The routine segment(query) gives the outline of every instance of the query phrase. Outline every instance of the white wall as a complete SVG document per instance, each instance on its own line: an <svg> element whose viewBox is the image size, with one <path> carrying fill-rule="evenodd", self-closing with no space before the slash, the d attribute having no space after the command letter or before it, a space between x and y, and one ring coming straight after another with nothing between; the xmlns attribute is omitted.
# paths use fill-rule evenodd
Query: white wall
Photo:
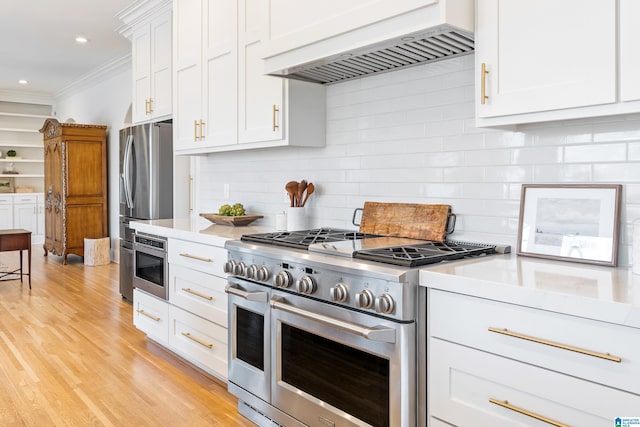
<svg viewBox="0 0 640 427"><path fill-rule="evenodd" d="M109 234L111 238L111 258L118 261L119 216L119 136L118 131L122 128L129 125L131 121L131 70L130 59L125 64L119 64L118 68L87 84L83 84L80 88L68 91L55 98L53 111L59 121L63 122L70 118L74 119L76 123L107 125L108 151L108 193L109 215Z"/></svg>
<svg viewBox="0 0 640 427"><path fill-rule="evenodd" d="M515 245L517 236L521 183L624 183L622 216L620 265L629 264L630 223L640 216L640 115L555 122L524 126L515 131L475 128L474 120L473 55L332 85L327 88L327 146L319 149L281 149L215 154L202 159L198 178L197 211L214 213L222 203L243 202L250 213L266 215L263 224L274 225L274 215L287 207L284 186L287 181L304 179L314 182L317 190L308 203L308 213L311 225L355 228L351 224L352 211L368 200L451 204L458 217L454 238ZM229 184L230 199L223 199L224 184Z"/></svg>

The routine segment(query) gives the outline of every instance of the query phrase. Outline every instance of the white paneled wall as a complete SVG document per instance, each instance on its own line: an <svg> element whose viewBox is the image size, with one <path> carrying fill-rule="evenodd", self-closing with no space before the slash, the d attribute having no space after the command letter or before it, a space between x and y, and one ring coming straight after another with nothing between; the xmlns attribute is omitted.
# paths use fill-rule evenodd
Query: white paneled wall
<svg viewBox="0 0 640 427"><path fill-rule="evenodd" d="M287 181L306 179L316 184L316 193L311 197L307 208L311 225L355 228L351 223L353 210L368 200L450 204L458 217L454 238L515 245L517 234L521 183L619 183L624 184L620 265L629 265L630 223L640 216L640 115L565 121L523 126L515 130L482 129L474 127L473 55L327 86L327 147L315 149L298 149L294 148L217 154L201 159L198 199L198 212L214 212L222 203L243 202L249 212L266 215L263 224L274 225L274 215L286 207L284 186ZM223 197L225 184L229 184L230 196L228 200Z"/></svg>

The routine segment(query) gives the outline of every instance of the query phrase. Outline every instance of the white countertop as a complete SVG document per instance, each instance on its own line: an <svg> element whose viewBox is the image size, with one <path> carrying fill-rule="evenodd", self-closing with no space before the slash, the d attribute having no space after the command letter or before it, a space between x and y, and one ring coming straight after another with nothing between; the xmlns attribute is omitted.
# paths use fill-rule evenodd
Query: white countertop
<svg viewBox="0 0 640 427"><path fill-rule="evenodd" d="M505 254L439 264L420 270L420 284L429 288L445 290L500 301L624 325L640 328L640 275L632 274L630 268L615 268L518 256L514 254Z"/></svg>
<svg viewBox="0 0 640 427"><path fill-rule="evenodd" d="M140 232L158 235L167 237L187 240L200 243L223 247L227 240L237 240L244 234L273 232L274 230L268 227L248 226L233 226L214 224L203 218L186 218L182 219L142 220L130 222L130 227Z"/></svg>

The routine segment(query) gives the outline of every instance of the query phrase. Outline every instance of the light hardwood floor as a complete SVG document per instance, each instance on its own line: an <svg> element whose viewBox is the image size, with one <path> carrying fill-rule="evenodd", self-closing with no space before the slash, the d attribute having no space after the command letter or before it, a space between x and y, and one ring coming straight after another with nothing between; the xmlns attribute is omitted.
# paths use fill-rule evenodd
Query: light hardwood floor
<svg viewBox="0 0 640 427"><path fill-rule="evenodd" d="M22 285L19 280L0 281L0 426L254 426L237 413L237 400L226 391L226 386L183 362L177 357L149 341L132 325L132 306L122 300L118 290L118 265L84 266L82 258L70 255L66 266L62 265L62 258L51 255L44 257L41 245L33 247L32 288L29 292L27 277ZM0 253L0 264L18 266L18 252Z"/></svg>

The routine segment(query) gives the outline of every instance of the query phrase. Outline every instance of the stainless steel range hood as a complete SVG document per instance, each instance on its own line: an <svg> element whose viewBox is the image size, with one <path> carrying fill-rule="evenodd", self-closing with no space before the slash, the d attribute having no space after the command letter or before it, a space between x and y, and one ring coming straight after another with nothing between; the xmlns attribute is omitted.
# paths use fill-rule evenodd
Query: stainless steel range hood
<svg viewBox="0 0 640 427"><path fill-rule="evenodd" d="M474 10L472 1L464 0L438 0L431 5L401 16L394 17L314 42L305 44L282 52L266 53L265 62L265 72L269 75L323 84L335 83L374 74L441 60L472 53L474 49Z"/></svg>

